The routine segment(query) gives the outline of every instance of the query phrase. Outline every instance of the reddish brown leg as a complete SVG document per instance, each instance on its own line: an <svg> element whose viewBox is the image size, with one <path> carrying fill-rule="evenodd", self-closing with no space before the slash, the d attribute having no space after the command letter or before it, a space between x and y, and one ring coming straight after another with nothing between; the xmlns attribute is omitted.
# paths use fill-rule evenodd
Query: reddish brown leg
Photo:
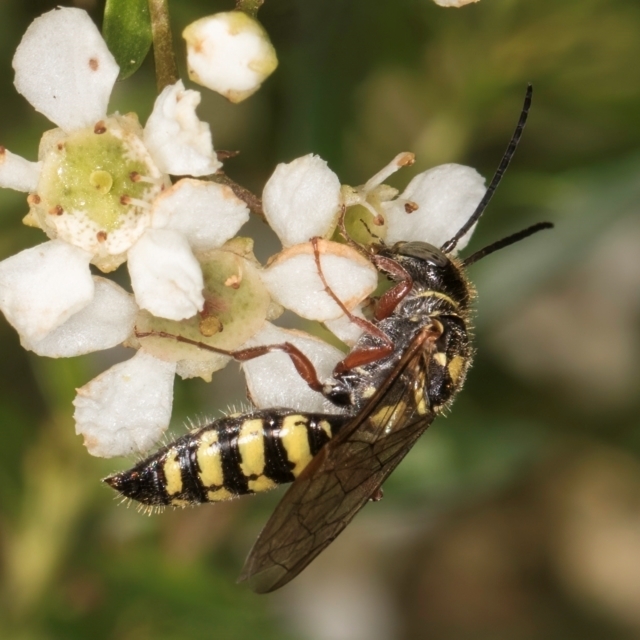
<svg viewBox="0 0 640 640"><path fill-rule="evenodd" d="M375 325L368 321L353 315L339 298L333 291L326 280L321 265L318 244L318 238L312 238L311 242L314 250L314 257L319 275L326 293L333 299L350 321L354 323L368 333L379 339L383 345L366 349L355 350L349 353L336 367L334 371L340 373L347 371L356 367L365 365L383 358L393 352L394 345L387 335Z"/></svg>
<svg viewBox="0 0 640 640"><path fill-rule="evenodd" d="M229 356L240 362L248 361L274 351L281 351L287 354L290 358L298 373L311 389L320 393L323 393L323 386L318 377L314 365L305 354L291 343L264 345L233 351L224 350L181 336L159 331L150 331L152 332L140 333L136 332L136 337L140 338L151 337L157 337L173 339L179 342L191 345L202 349Z"/></svg>
<svg viewBox="0 0 640 640"><path fill-rule="evenodd" d="M398 305L410 292L413 285L413 281L409 273L395 260L382 256L373 256L372 259L377 268L387 273L399 282L386 292L378 301L374 314L376 320L382 320L390 316Z"/></svg>
<svg viewBox="0 0 640 640"><path fill-rule="evenodd" d="M346 210L346 206L342 205L341 213L339 219L338 225L342 236L347 244L369 260L371 256L371 252L369 251L363 246L353 240L346 230L345 221Z"/></svg>
<svg viewBox="0 0 640 640"><path fill-rule="evenodd" d="M392 347L393 345L388 336L372 323L364 319L358 317L354 315L346 308L344 304L334 292L328 284L324 275L321 265L318 244L319 238L315 237L310 240L313 247L316 266L325 291L336 303L349 320L368 333L387 343Z"/></svg>

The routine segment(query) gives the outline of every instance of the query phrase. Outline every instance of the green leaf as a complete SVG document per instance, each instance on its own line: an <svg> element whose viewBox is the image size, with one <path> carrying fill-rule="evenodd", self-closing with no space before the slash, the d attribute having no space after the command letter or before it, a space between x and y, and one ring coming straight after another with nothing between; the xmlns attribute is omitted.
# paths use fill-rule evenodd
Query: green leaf
<svg viewBox="0 0 640 640"><path fill-rule="evenodd" d="M106 0L103 27L103 35L108 46L120 67L119 80L125 79L134 73L140 66L144 60L150 48L152 41L152 35L150 18L147 0Z"/></svg>

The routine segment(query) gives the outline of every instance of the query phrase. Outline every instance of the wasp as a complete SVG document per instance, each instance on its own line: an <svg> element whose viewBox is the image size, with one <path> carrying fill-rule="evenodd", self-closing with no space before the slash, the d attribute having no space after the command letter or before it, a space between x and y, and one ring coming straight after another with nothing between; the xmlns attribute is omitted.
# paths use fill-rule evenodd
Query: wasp
<svg viewBox="0 0 640 640"><path fill-rule="evenodd" d="M259 593L273 591L289 582L332 542L366 503L382 497L382 484L433 421L450 404L462 386L474 355L470 333L470 314L475 292L466 275L467 268L482 257L553 225L541 222L496 242L462 260L453 254L457 244L482 215L512 158L524 128L531 102L532 89L529 85L517 126L487 191L473 214L451 239L439 248L422 242L403 242L391 247L380 246L369 256L376 268L390 279L393 285L378 299L371 322L349 316L366 329L356 344L335 369L330 380L321 382L308 358L290 343L257 347L227 353L241 362L277 350L286 352L307 384L344 410L338 415L304 413L284 408L261 410L223 417L181 437L128 470L108 477L104 480L123 495L147 505L183 505L218 501L292 482L251 550L240 578ZM313 240L318 271L328 292L342 305L326 285L320 266L317 242ZM155 334L198 345L182 336Z"/></svg>

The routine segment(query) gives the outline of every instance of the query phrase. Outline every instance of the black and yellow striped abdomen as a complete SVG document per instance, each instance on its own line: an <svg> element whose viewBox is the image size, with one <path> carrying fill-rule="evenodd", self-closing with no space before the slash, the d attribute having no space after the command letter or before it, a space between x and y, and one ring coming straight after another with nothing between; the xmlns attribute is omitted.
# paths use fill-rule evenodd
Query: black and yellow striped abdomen
<svg viewBox="0 0 640 640"><path fill-rule="evenodd" d="M282 483L292 482L347 420L346 416L318 414L301 414L289 409L274 409L224 417L183 436L127 471L110 476L104 480L125 496L148 505L169 505L180 506L231 499L240 495L268 490Z"/></svg>

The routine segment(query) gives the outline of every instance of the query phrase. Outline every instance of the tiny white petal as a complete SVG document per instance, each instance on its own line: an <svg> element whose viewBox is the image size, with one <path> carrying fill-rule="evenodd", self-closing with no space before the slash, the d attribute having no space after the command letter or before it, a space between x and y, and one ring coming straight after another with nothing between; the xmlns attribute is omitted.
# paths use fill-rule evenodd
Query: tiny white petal
<svg viewBox="0 0 640 640"><path fill-rule="evenodd" d="M473 168L457 164L444 164L421 173L414 177L398 200L383 204L387 216L388 228L386 243L391 244L400 241L423 241L438 247L454 236L469 218L486 192L484 178ZM420 207L408 215L403 207L406 200L416 203ZM458 243L456 252L466 246L473 231L473 227Z"/></svg>
<svg viewBox="0 0 640 640"><path fill-rule="evenodd" d="M278 303L305 318L323 322L340 317L344 313L325 290L319 274L311 244L306 243L291 247L278 254L263 273L263 279L271 295ZM371 263L352 248L342 244L321 240L319 244L320 250L320 261L325 278L331 289L347 308L351 309L374 291L378 281L378 272Z"/></svg>
<svg viewBox="0 0 640 640"><path fill-rule="evenodd" d="M144 129L144 141L160 171L173 175L184 175L201 176L215 173L222 165L218 160L213 148L211 133L208 123L200 121L197 116L195 110L201 100L200 92L185 89L181 80L175 84L165 87L156 100L151 114Z"/></svg>
<svg viewBox="0 0 640 640"><path fill-rule="evenodd" d="M340 413L340 409L327 400L323 395L312 390L302 378L286 353L280 352L272 352L266 355L246 362L242 365L247 381L250 398L258 408L286 407L302 411L330 413ZM303 352L311 361L321 382L330 377L335 366L345 356L342 352L321 340L303 332L283 329L266 322L265 327L242 347L274 344L291 343Z"/></svg>
<svg viewBox="0 0 640 640"><path fill-rule="evenodd" d="M308 241L314 236L327 237L334 231L339 216L340 196L340 181L324 160L317 155L309 154L286 164L279 164L265 186L263 193L263 208L269 224L278 236L285 247Z"/></svg>
<svg viewBox="0 0 640 640"><path fill-rule="evenodd" d="M348 316L344 314L334 320L328 320L324 322L325 326L336 336L347 345L351 347L355 344L362 334L364 330L350 319ZM350 312L355 316L359 318L364 319L362 311L362 306L359 305Z"/></svg>
<svg viewBox="0 0 640 640"><path fill-rule="evenodd" d="M76 356L113 347L125 341L133 332L137 308L132 295L113 282L104 278L94 276L95 294L91 302L40 341L32 342L23 338L21 342L23 347L40 355L55 358Z"/></svg>
<svg viewBox="0 0 640 640"><path fill-rule="evenodd" d="M173 383L176 365L153 357L140 349L133 358L114 366L77 390L77 395L74 401L76 426L76 433L84 436L85 446L92 455L102 457L123 456L147 451L154 445L169 425L173 399Z"/></svg>
<svg viewBox="0 0 640 640"><path fill-rule="evenodd" d="M264 28L255 20L242 11L231 11L208 16L189 25L182 33L187 43L187 57L189 77L193 81L217 92L237 103L252 95L275 69L278 63L275 51Z"/></svg>
<svg viewBox="0 0 640 640"><path fill-rule="evenodd" d="M65 131L92 125L105 116L110 94L119 72L119 68L95 25L86 12L80 9L59 7L35 19L29 27L16 51L13 61L16 89L39 111Z"/></svg>
<svg viewBox="0 0 640 640"><path fill-rule="evenodd" d="M159 196L153 204L152 219L152 227L172 229L185 236L194 251L204 251L220 247L228 240L235 236L240 227L249 220L249 210L245 203L236 196L230 187L212 182L190 179L182 179Z"/></svg>
<svg viewBox="0 0 640 640"><path fill-rule="evenodd" d="M0 187L9 188L19 191L32 193L36 191L37 186L40 175L42 163L38 162L30 162L20 156L14 154L0 146Z"/></svg>
<svg viewBox="0 0 640 640"><path fill-rule="evenodd" d="M91 254L59 240L53 240L23 251L0 262L0 307L7 319L16 329L23 339L37 342L91 302L94 294L94 284L89 267Z"/></svg>
<svg viewBox="0 0 640 640"><path fill-rule="evenodd" d="M138 305L158 317L176 320L180 320L194 316L203 307L204 299L202 292L204 286L201 268L193 254L186 239L178 232L167 229L148 229L128 253L128 266L132 285Z"/></svg>
<svg viewBox="0 0 640 640"><path fill-rule="evenodd" d="M176 375L180 376L183 379L187 379L199 377L203 378L206 382L211 382L213 373L225 367L232 359L228 356L211 353L209 358L201 360L186 359L177 361Z"/></svg>

